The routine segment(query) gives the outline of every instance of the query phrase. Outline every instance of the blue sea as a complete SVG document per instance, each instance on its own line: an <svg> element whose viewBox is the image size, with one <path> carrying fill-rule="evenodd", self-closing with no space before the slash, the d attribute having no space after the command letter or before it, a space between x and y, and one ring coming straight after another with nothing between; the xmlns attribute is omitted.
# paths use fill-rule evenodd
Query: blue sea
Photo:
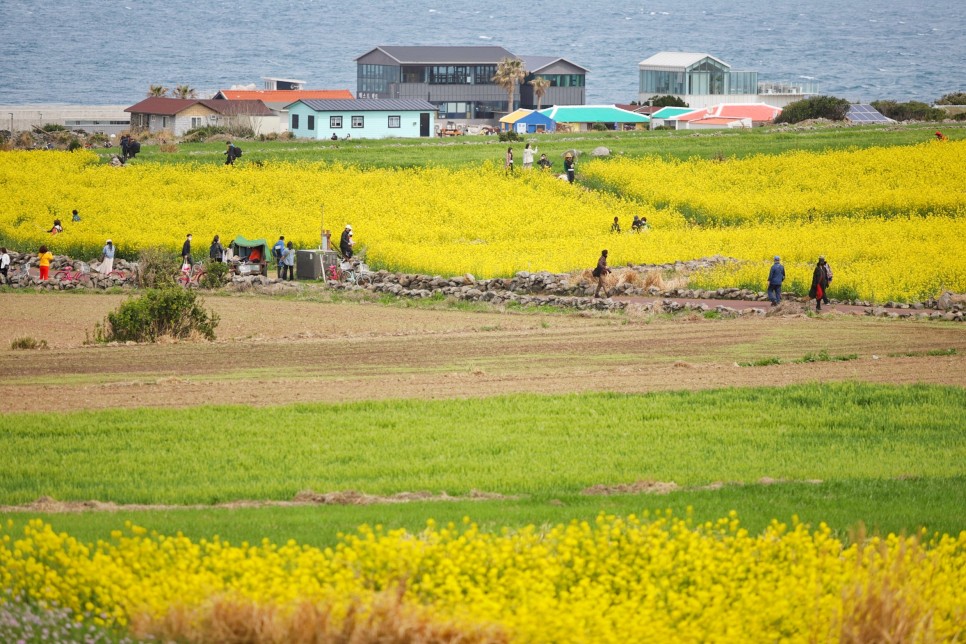
<svg viewBox="0 0 966 644"><path fill-rule="evenodd" d="M588 69L587 98L590 103L628 102L637 98L639 62L660 50L710 53L738 70L758 70L760 81L818 80L822 92L855 101L884 99L932 101L951 91L966 91L966 2L959 0L687 0L625 1L536 0L509 2L470 0L269 0L0 0L0 104L56 103L127 104L141 100L150 84L187 84L203 93L235 85L262 84L261 76L303 79L309 88L356 88L355 58L378 45L501 45L517 55L560 55Z"/></svg>

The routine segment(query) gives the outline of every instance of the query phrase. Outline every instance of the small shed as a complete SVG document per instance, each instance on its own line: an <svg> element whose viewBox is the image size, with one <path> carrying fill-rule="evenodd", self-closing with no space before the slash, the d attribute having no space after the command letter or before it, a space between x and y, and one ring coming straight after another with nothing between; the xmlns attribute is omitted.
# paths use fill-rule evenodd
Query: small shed
<svg viewBox="0 0 966 644"><path fill-rule="evenodd" d="M550 132L554 132L556 128L556 122L547 116L536 111L525 109L519 109L514 112L505 116L500 119L500 124L501 130L505 132L511 131L521 134L528 134Z"/></svg>

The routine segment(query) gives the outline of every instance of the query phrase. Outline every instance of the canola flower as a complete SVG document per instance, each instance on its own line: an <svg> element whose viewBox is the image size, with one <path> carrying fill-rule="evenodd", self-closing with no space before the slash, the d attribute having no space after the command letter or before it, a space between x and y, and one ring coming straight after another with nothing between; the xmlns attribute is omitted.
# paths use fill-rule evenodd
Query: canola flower
<svg viewBox="0 0 966 644"><path fill-rule="evenodd" d="M595 521L495 533L482 531L467 518L459 525L438 526L431 520L421 534L364 526L329 548L269 543L232 545L217 538L195 542L182 536L164 536L129 525L109 540L87 545L34 519L16 536L9 521L0 541L0 589L29 597L39 607L55 606L100 616L94 620L109 626L164 620L168 613L201 615L220 598L289 610L303 602L329 606L334 614L347 615L350 602L372 602L382 593L400 589L403 603L438 620L473 626L497 625L516 642L594 641L599 642L653 641L684 642L786 641L805 642L837 640L845 633L878 632L906 641L959 641L966 633L966 534L872 537L846 546L823 524L814 530L796 521L789 526L775 521L760 535L746 532L734 512L721 520L695 525L668 512L651 517L599 515Z"/></svg>
<svg viewBox="0 0 966 644"><path fill-rule="evenodd" d="M803 153L730 162L661 160L589 162L581 169L586 177L628 197L574 187L537 171L509 176L491 165L455 170L437 168L364 170L357 167L316 163L271 163L238 166L141 164L112 169L90 152L0 152L0 239L17 249L34 249L44 242L56 253L87 259L98 256L105 239L111 238L122 254L133 255L144 246L163 246L177 253L186 232L193 233L196 252L203 255L212 236L275 239L281 234L301 248L317 247L323 225L337 237L345 223L353 223L356 240L367 248L370 266L450 276L469 272L481 278L513 275L518 270L568 272L592 267L601 248L609 248L611 264L666 263L715 255L734 257L743 261L692 277L692 284L705 288L735 286L762 290L772 255L782 255L788 275L786 290L805 294L816 258L824 253L835 269L832 297L884 300L921 300L948 290L966 292L965 142L818 154ZM616 215L627 229L634 214L646 216L653 229L643 233L609 234L610 223ZM83 214L81 223L68 222L63 233L52 238L44 231L75 207Z"/></svg>

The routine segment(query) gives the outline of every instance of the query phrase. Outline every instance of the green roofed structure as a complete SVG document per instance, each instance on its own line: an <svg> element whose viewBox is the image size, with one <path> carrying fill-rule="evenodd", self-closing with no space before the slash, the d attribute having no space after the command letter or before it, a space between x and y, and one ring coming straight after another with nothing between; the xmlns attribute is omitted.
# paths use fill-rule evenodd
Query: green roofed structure
<svg viewBox="0 0 966 644"><path fill-rule="evenodd" d="M578 131L588 131L596 124L604 124L609 129L627 129L628 124L634 129L650 122L650 117L622 109L612 105L585 105L581 106L554 106L538 112L555 121L560 129L560 124L568 124Z"/></svg>
<svg viewBox="0 0 966 644"><path fill-rule="evenodd" d="M677 107L667 106L651 114L651 127L654 128L666 125L666 120L674 118L697 110L693 108L687 107Z"/></svg>

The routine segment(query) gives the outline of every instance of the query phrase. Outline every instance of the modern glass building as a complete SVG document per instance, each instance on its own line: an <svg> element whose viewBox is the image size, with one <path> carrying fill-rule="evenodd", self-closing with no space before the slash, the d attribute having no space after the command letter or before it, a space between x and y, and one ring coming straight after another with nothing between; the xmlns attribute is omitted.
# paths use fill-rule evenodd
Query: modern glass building
<svg viewBox="0 0 966 644"><path fill-rule="evenodd" d="M557 58L539 57L540 70L526 66L526 61L536 57L519 57L501 47L491 46L450 47L446 46L380 46L357 58L357 99L425 99L438 107L438 119L455 119L469 121L489 121L507 112L507 95L503 88L492 81L500 61L505 58L524 60L530 79L535 71L551 80L551 87L543 98L543 105L555 104L551 99L567 104L584 103L584 76L587 70ZM532 91L527 93L526 79L517 91L514 107L533 102Z"/></svg>
<svg viewBox="0 0 966 644"><path fill-rule="evenodd" d="M701 108L724 102L763 102L780 107L809 95L818 93L818 84L807 81L799 83L760 83L757 71L732 71L730 65L708 54L684 52L660 52L639 63L640 82L639 89L639 101L643 103L655 96L671 95L683 99L690 107Z"/></svg>

